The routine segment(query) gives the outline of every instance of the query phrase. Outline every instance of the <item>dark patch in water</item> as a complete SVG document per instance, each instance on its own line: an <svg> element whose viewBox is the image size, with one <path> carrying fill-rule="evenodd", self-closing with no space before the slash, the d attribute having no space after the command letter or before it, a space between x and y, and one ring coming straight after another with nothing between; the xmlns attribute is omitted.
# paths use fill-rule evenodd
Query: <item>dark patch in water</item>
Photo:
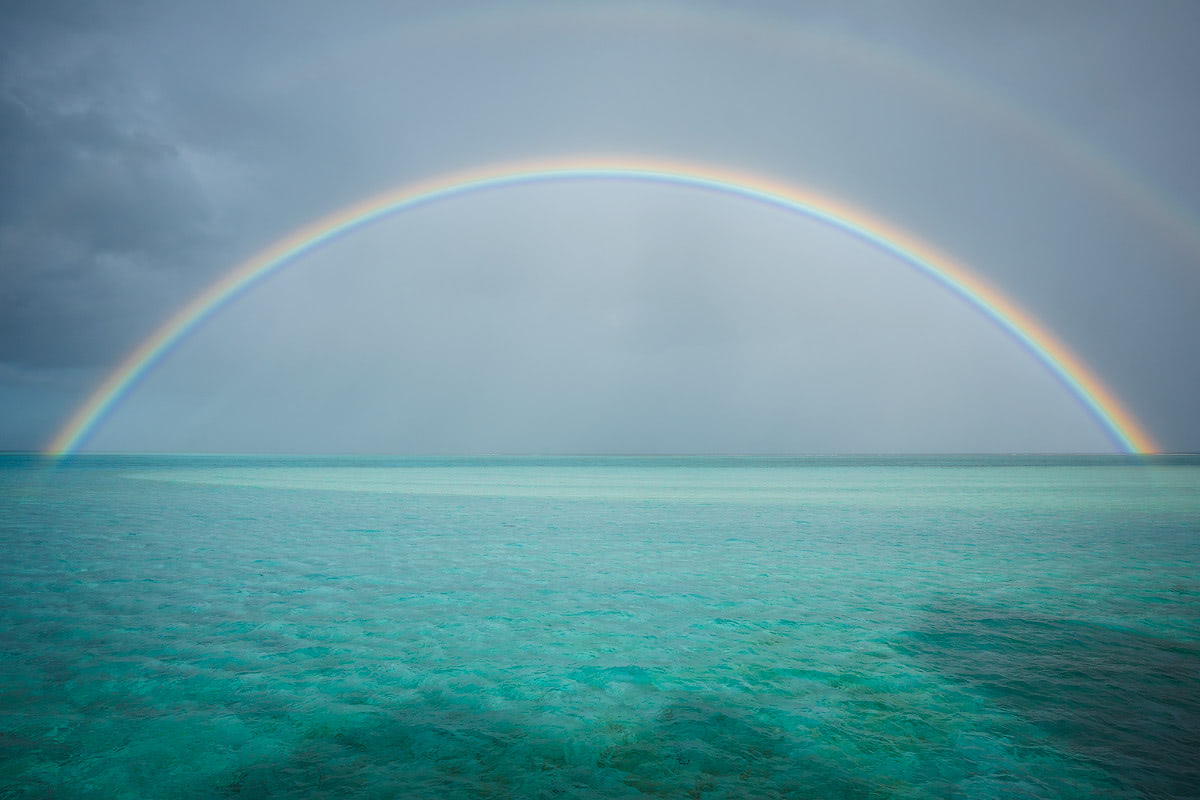
<svg viewBox="0 0 1200 800"><path fill-rule="evenodd" d="M1014 712L1129 787L1152 797L1195 797L1200 785L1200 647L1118 628L977 603L967 598L931 607L921 627L895 643L898 650L930 666L998 706Z"/></svg>
<svg viewBox="0 0 1200 800"><path fill-rule="evenodd" d="M842 774L773 727L746 716L744 711L715 704L709 697L679 694L649 725L609 723L617 742L591 754L568 737L555 737L522 726L517 719L497 710L475 708L432 695L383 723L322 732L283 760L258 764L235 774L223 792L228 797L372 796L497 798L562 796L603 798L612 796L789 798L796 797L878 798L889 796L896 787L873 786L854 776Z"/></svg>

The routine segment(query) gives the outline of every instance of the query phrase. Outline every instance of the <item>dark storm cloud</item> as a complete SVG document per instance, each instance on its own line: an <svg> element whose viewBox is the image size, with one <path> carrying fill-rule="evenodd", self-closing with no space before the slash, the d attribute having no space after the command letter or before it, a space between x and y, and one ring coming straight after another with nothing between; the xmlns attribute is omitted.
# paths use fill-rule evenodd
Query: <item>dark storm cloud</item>
<svg viewBox="0 0 1200 800"><path fill-rule="evenodd" d="M36 107L36 101L22 101L10 94L0 99L0 124L6 156L0 176L9 190L0 204L0 211L13 227L63 237L99 255L147 256L159 254L195 238L196 221L203 218L203 204L176 149L141 130L124 130L117 120L94 108L64 111Z"/></svg>
<svg viewBox="0 0 1200 800"><path fill-rule="evenodd" d="M0 95L0 187L0 262L5 266L0 292L0 361L27 367L91 366L110 362L145 327L146 307L173 296L162 284L190 265L207 238L207 203L178 150L147 116L136 86L120 72L103 47L93 44L73 53L44 52L44 60L14 47L8 52ZM53 6L45 19L23 20L13 28L54 50L56 25L70 37L81 22Z"/></svg>

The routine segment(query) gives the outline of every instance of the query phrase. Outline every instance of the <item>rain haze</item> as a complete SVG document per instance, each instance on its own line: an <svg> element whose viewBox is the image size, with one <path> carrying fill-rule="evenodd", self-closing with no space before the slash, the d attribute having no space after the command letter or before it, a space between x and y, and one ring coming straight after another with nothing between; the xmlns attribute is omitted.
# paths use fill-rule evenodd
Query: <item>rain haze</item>
<svg viewBox="0 0 1200 800"><path fill-rule="evenodd" d="M1197 5L1166 3L550 4L8 4L0 46L0 450L41 449L125 357L172 314L238 264L309 222L385 190L451 173L529 161L574 162L596 157L679 162L766 179L846 203L946 253L1013 301L1079 356L1167 452L1200 451L1196 398L1200 392L1200 109L1195 101ZM216 311L125 395L85 442L85 450L174 452L561 453L1108 452L1117 444L1054 373L985 315L899 259L827 224L727 194L622 179L531 183L470 193L404 212L311 251Z"/></svg>

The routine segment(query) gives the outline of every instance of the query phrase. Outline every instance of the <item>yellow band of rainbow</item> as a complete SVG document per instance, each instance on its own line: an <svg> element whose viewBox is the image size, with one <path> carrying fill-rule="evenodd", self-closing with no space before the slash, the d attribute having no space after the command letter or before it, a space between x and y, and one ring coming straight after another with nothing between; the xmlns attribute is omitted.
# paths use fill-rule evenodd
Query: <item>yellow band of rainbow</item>
<svg viewBox="0 0 1200 800"><path fill-rule="evenodd" d="M907 233L841 201L791 184L709 166L639 159L571 158L544 162L505 164L429 178L370 198L322 218L290 234L228 272L184 306L128 354L66 422L45 449L47 454L58 456L74 453L129 391L189 333L231 300L291 261L357 229L401 211L474 192L544 182L583 180L623 180L666 184L711 191L760 202L826 223L886 252L942 285L994 321L1043 363L1071 391L1102 426L1119 449L1132 453L1154 453L1159 449L1145 429L1078 357L1026 312L943 253Z"/></svg>

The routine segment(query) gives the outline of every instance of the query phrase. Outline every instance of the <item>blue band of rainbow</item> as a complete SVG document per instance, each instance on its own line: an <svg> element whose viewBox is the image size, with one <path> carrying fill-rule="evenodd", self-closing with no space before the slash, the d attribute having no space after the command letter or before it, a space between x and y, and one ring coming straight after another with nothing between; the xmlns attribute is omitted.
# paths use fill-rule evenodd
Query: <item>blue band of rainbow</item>
<svg viewBox="0 0 1200 800"><path fill-rule="evenodd" d="M189 302L134 349L87 399L46 446L46 454L58 456L75 453L125 396L195 328L248 289L301 256L383 218L416 207L478 191L545 182L580 180L619 180L657 183L706 190L756 201L817 220L849 234L898 259L945 287L992 320L1041 361L1074 395L1107 432L1117 448L1130 453L1157 453L1158 446L1138 421L1080 359L1032 317L945 254L893 226L833 198L793 185L717 168L644 159L573 158L540 163L507 164L432 178L392 190L326 216L296 231L228 272Z"/></svg>

